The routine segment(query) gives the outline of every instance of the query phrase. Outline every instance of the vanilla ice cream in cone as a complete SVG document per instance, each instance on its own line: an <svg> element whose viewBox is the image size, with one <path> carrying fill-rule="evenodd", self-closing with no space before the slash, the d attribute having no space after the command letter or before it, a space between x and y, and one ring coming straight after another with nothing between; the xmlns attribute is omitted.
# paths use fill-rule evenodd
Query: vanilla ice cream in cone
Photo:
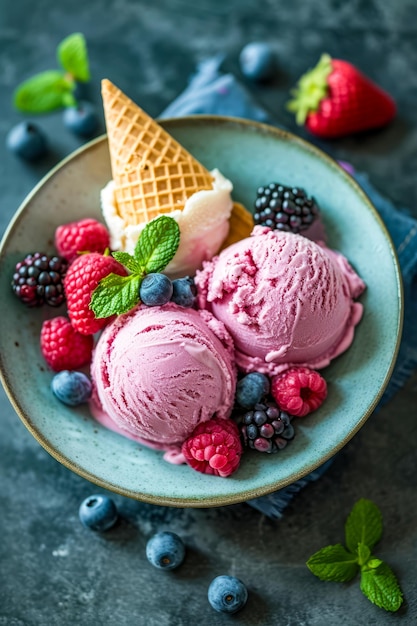
<svg viewBox="0 0 417 626"><path fill-rule="evenodd" d="M241 205L234 205L231 197L232 185L217 169L210 172L158 124L119 89L108 80L102 80L102 93L113 179L101 192L103 215L110 231L112 248L132 252L142 229L149 221L161 215L168 215L177 220L180 228L180 245L174 258L165 270L172 277L194 274L204 261L216 254L227 238L238 239L248 236L253 224L251 214ZM230 232L231 215L235 233Z"/></svg>

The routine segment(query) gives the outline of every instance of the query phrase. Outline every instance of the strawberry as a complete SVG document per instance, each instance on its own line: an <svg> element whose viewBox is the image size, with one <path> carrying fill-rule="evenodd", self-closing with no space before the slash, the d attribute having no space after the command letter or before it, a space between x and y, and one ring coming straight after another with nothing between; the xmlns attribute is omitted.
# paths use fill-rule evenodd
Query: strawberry
<svg viewBox="0 0 417 626"><path fill-rule="evenodd" d="M55 246L61 256L71 262L76 258L80 252L98 252L103 253L110 244L110 238L108 230L103 224L92 218L88 218L65 224L58 227L55 232Z"/></svg>
<svg viewBox="0 0 417 626"><path fill-rule="evenodd" d="M328 54L323 54L317 66L301 77L296 88L292 91L293 99L288 103L287 108L296 114L296 120L299 125L305 125L309 132L323 138L336 138L386 125L393 119L396 113L396 106L391 96L380 88L351 64L343 60L333 59Z"/></svg>
<svg viewBox="0 0 417 626"><path fill-rule="evenodd" d="M67 299L68 314L74 328L80 333L84 335L94 334L103 328L114 317L96 318L90 306L91 297L94 290L102 279L112 273L122 276L126 276L127 272L123 266L111 256L107 256L96 252L91 253L79 256L70 266L65 277L64 286Z"/></svg>

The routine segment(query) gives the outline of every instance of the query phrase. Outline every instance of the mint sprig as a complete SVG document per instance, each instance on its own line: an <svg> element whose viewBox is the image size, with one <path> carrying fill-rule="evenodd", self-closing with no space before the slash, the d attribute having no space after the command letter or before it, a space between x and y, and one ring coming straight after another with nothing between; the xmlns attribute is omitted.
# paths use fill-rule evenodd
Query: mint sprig
<svg viewBox="0 0 417 626"><path fill-rule="evenodd" d="M359 571L361 578L360 587L365 596L375 605L388 611L394 612L399 609L403 601L403 595L396 578L394 574L387 564L372 555L372 549L382 536L382 516L378 507L368 499L360 499L354 506L346 521L345 528L345 537L346 549L342 544L330 545L323 548L311 556L306 563L311 572L319 578L326 581L346 582L352 580Z"/></svg>
<svg viewBox="0 0 417 626"><path fill-rule="evenodd" d="M64 70L71 75L74 80L81 82L88 82L90 79L90 74L88 57L86 41L84 37L81 33L73 33L73 34L64 39L57 47L57 60Z"/></svg>
<svg viewBox="0 0 417 626"><path fill-rule="evenodd" d="M44 71L22 82L16 89L13 95L14 106L19 110L25 113L47 113L65 107L76 106L77 102L74 93L76 82L87 82L90 78L88 55L85 37L80 33L74 33L63 40L57 47L57 57L62 69L57 69Z"/></svg>
<svg viewBox="0 0 417 626"><path fill-rule="evenodd" d="M131 273L127 276L122 276L112 273L100 281L91 297L90 306L96 318L103 318L126 313L140 302L139 291L142 280L148 273L160 272L165 268L174 256L179 245L180 233L177 222L169 216L160 216L147 224L142 231L135 247L134 254L119 251L113 252L112 256Z"/></svg>

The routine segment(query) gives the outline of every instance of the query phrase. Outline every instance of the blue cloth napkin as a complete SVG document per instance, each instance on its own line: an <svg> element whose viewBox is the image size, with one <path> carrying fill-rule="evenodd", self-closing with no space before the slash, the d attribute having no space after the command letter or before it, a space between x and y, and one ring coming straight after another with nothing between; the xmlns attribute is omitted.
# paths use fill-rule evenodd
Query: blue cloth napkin
<svg viewBox="0 0 417 626"><path fill-rule="evenodd" d="M402 387L417 365L417 221L411 217L406 209L397 209L390 200L382 196L373 186L366 175L350 169L351 173L374 204L389 231L396 249L402 274L404 290L404 316L403 335L395 368L389 383L377 409L386 402ZM201 63L184 92L177 97L161 114L160 118L197 114L208 114L227 115L250 119L280 126L255 100L234 75L221 73L221 68L224 58L221 54ZM332 458L309 475L287 487L262 497L250 500L249 504L271 518L281 518L285 508L297 493L308 484L320 478L332 463Z"/></svg>

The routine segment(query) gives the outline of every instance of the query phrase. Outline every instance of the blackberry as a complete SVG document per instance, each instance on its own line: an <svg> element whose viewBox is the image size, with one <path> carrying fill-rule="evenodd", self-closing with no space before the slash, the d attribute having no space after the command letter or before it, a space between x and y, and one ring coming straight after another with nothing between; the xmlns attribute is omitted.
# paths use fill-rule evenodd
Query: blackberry
<svg viewBox="0 0 417 626"><path fill-rule="evenodd" d="M288 441L294 438L295 433L294 428L291 423L292 416L285 412L280 410L274 402L259 403L255 405L254 409L247 412L243 415L240 428L245 445L260 452L274 453L286 447Z"/></svg>
<svg viewBox="0 0 417 626"><path fill-rule="evenodd" d="M266 186L259 187L257 191L257 198L255 202L255 207L254 220L255 224L270 227L270 228L287 232L300 233L309 228L319 214L319 208L314 198L308 196L304 189L295 187L288 187L278 183L272 183Z"/></svg>
<svg viewBox="0 0 417 626"><path fill-rule="evenodd" d="M62 257L55 255L48 255L39 252L32 254L28 254L23 260L16 264L12 282L12 288L17 297L25 304L29 307L38 307L43 305L44 303L52 307L58 307L65 301L65 297L63 281L68 267L68 262Z"/></svg>

